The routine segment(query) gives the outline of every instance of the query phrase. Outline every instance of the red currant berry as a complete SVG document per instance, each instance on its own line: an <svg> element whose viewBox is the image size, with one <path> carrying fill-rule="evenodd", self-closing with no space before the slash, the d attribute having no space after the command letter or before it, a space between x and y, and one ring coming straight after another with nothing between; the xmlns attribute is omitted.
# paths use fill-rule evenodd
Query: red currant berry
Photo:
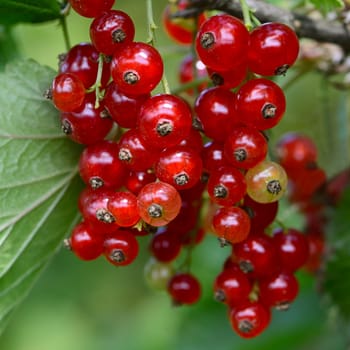
<svg viewBox="0 0 350 350"><path fill-rule="evenodd" d="M70 249L74 252L77 257L83 260L93 260L98 258L103 252L103 236L95 233L91 227L87 223L83 221L75 226L68 241Z"/></svg>
<svg viewBox="0 0 350 350"><path fill-rule="evenodd" d="M114 4L115 0L102 0L98 1L94 0L69 0L70 3L73 9L81 16L91 18L96 17L102 13L102 12L107 11L112 8L113 4Z"/></svg>
<svg viewBox="0 0 350 350"><path fill-rule="evenodd" d="M181 244L177 236L173 233L169 231L165 230L155 234L152 238L150 244L150 249L151 253L158 261L165 262L169 262L175 260L179 254L181 250Z"/></svg>
<svg viewBox="0 0 350 350"><path fill-rule="evenodd" d="M169 184L160 181L147 184L139 193L137 197L138 199L138 212L142 219L147 223L153 226L163 226L175 218L179 214L181 207L181 198L177 190Z"/></svg>
<svg viewBox="0 0 350 350"><path fill-rule="evenodd" d="M248 278L247 275L238 269L224 269L216 278L214 284L214 297L216 301L222 302L232 307L240 304L244 302L248 301L249 295L251 291L252 287L251 283Z"/></svg>
<svg viewBox="0 0 350 350"><path fill-rule="evenodd" d="M243 82L247 75L247 66L245 61L244 63L230 70L220 71L215 70L208 68L207 71L210 78L214 85L222 87L226 89L230 89L235 88Z"/></svg>
<svg viewBox="0 0 350 350"><path fill-rule="evenodd" d="M226 14L220 14L209 18L203 23L197 33L195 44L198 55L205 65L212 69L220 71L224 68L226 70L232 69L240 65L246 60L249 41L249 32L241 21L234 17Z"/></svg>
<svg viewBox="0 0 350 350"><path fill-rule="evenodd" d="M216 203L220 205L227 206L231 206L240 201L244 196L246 192L246 184L244 176L238 169L231 167L225 166L220 168L215 171L211 172L208 182L208 193L211 199Z"/></svg>
<svg viewBox="0 0 350 350"><path fill-rule="evenodd" d="M190 132L187 137L182 140L179 144L179 146L182 146L193 149L196 152L200 154L203 148L203 140L200 132L192 128L191 127Z"/></svg>
<svg viewBox="0 0 350 350"><path fill-rule="evenodd" d="M231 309L229 317L233 330L240 336L244 338L251 338L255 337L263 332L267 328L270 323L271 319L271 313L269 309L260 302L246 302Z"/></svg>
<svg viewBox="0 0 350 350"><path fill-rule="evenodd" d="M224 154L228 162L235 167L244 169L248 169L253 167L259 163L264 160L267 154L268 147L266 139L257 129L250 127L243 127L235 127L231 133L226 140L224 146Z"/></svg>
<svg viewBox="0 0 350 350"><path fill-rule="evenodd" d="M268 203L276 201L280 199L284 194L287 188L287 184L288 180L287 175L283 168L278 164L274 162L265 160L254 167L248 170L245 176L247 185L247 192L250 197L257 202L262 203Z"/></svg>
<svg viewBox="0 0 350 350"><path fill-rule="evenodd" d="M248 236L250 229L250 219L247 213L242 209L238 207L224 207L218 209L214 215L212 225L213 225L214 233L218 236L220 241L225 246L228 242L234 244L244 241Z"/></svg>
<svg viewBox="0 0 350 350"><path fill-rule="evenodd" d="M196 303L199 299L201 295L201 286L197 278L191 274L187 273L180 273L182 274L177 274L173 276L170 280L168 284L168 291L175 305L179 305L186 304L188 305Z"/></svg>
<svg viewBox="0 0 350 350"><path fill-rule="evenodd" d="M90 26L90 36L92 43L98 51L106 55L113 55L122 45L133 41L135 33L134 23L128 14L122 11L116 10L109 10L94 18L94 19Z"/></svg>
<svg viewBox="0 0 350 350"><path fill-rule="evenodd" d="M154 173L153 172L143 171L131 171L128 177L127 177L125 185L128 190L136 195L137 195L146 184L156 181L156 177Z"/></svg>
<svg viewBox="0 0 350 350"><path fill-rule="evenodd" d="M119 266L123 266L131 264L135 260L137 256L139 251L139 247L138 242L135 237L130 230L117 230L117 231L107 236L104 241L104 254L107 260L114 265Z"/></svg>
<svg viewBox="0 0 350 350"><path fill-rule="evenodd" d="M195 101L195 112L199 120L203 127L203 130L206 136L215 140L223 142L231 132L233 128L238 121L235 111L235 94L232 92L226 89L218 87L213 87L202 91Z"/></svg>
<svg viewBox="0 0 350 350"><path fill-rule="evenodd" d="M286 310L290 307L290 303L294 301L298 294L299 288L298 282L293 273L289 272L282 272L269 277L267 277L259 281L259 295L260 301L264 304L269 307L274 307L280 310Z"/></svg>
<svg viewBox="0 0 350 350"><path fill-rule="evenodd" d="M271 128L277 125L283 116L286 108L286 101L285 96L281 88L275 83L266 79L261 78L259 79L252 79L247 82L238 90L236 98L236 113L240 119L241 123L254 127L260 130L263 130Z"/></svg>
<svg viewBox="0 0 350 350"><path fill-rule="evenodd" d="M79 164L79 171L81 177L85 183L95 189L103 186L108 187L112 187L116 189L123 185L129 172L128 171L118 157L119 148L117 143L110 141L100 141L100 142L89 146L84 149L80 157Z"/></svg>
<svg viewBox="0 0 350 350"><path fill-rule="evenodd" d="M157 86L161 79L163 74L163 61L158 51L150 45L140 42L134 42L123 45L123 47L114 54L111 64L111 74L114 81L117 85L121 92L127 95L137 95L148 94Z"/></svg>
<svg viewBox="0 0 350 350"><path fill-rule="evenodd" d="M71 112L79 108L83 103L85 95L85 88L83 83L78 76L72 73L62 73L56 76L52 84L52 100L54 104L57 109L63 112Z"/></svg>
<svg viewBox="0 0 350 350"><path fill-rule="evenodd" d="M108 86L103 100L106 108L111 117L120 127L125 128L135 128L138 114L142 105L150 96L149 94L134 96L133 97L127 96L119 91L118 86L112 82Z"/></svg>
<svg viewBox="0 0 350 350"><path fill-rule="evenodd" d="M209 174L223 166L227 166L229 165L227 160L224 156L224 144L220 142L216 141L209 141L204 145L202 153L203 166L203 170L209 173Z"/></svg>
<svg viewBox="0 0 350 350"><path fill-rule="evenodd" d="M178 144L189 135L192 125L192 116L191 111L187 103L179 97L168 94L160 94L152 97L145 102L142 107L139 116L137 124L140 134L146 145L153 149L161 149L175 146Z"/></svg>
<svg viewBox="0 0 350 350"><path fill-rule="evenodd" d="M129 192L114 192L109 198L107 205L107 209L113 216L115 220L116 224L122 227L130 227L136 224L140 219L140 217L137 211L137 199L135 195Z"/></svg>
<svg viewBox="0 0 350 350"><path fill-rule="evenodd" d="M99 108L95 108L95 94L88 94L80 108L72 112L61 113L60 120L61 118L61 126L63 131L69 138L78 143L86 145L90 145L103 140L107 136L113 125L113 121L108 116L102 104Z"/></svg>
<svg viewBox="0 0 350 350"><path fill-rule="evenodd" d="M297 230L289 228L286 232L282 229L275 230L273 236L273 242L276 248L283 271L293 272L299 269L305 264L309 257L309 246L306 235L303 234Z"/></svg>
<svg viewBox="0 0 350 350"><path fill-rule="evenodd" d="M234 245L233 248L233 256L243 272L248 273L255 278L259 278L271 275L275 272L278 267L278 256L274 245L270 237L264 234L253 234L243 241Z"/></svg>
<svg viewBox="0 0 350 350"><path fill-rule="evenodd" d="M179 190L193 187L200 179L202 172L202 160L198 153L192 149L181 146L168 148L161 152L155 167L155 174L161 181L169 183Z"/></svg>
<svg viewBox="0 0 350 350"><path fill-rule="evenodd" d="M98 65L99 53L92 44L88 43L79 43L70 49L63 57L64 57L60 63L59 70L60 73L72 73L79 77L86 89L90 87L95 83L97 75L98 69ZM103 66L101 81L101 85L102 87L106 86L109 80L110 76L110 66L104 61Z"/></svg>
<svg viewBox="0 0 350 350"><path fill-rule="evenodd" d="M255 28L250 34L250 41L248 51L248 65L250 70L257 74L266 76L279 75L284 75L289 67L293 65L297 58L299 51L299 41L294 31L289 27L284 24L275 22L273 23L265 23Z"/></svg>

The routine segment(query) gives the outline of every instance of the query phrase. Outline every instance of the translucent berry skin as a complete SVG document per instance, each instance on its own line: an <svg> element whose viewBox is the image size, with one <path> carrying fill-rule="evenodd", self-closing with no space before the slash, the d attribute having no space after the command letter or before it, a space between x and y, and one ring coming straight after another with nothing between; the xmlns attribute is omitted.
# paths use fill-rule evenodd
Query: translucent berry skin
<svg viewBox="0 0 350 350"><path fill-rule="evenodd" d="M224 155L224 145L222 142L214 141L209 141L203 146L203 150L201 154L202 155L203 165L203 170L206 172L210 173L217 170L218 169L223 166L229 165L228 161Z"/></svg>
<svg viewBox="0 0 350 350"><path fill-rule="evenodd" d="M52 85L52 100L56 108L62 112L71 112L79 108L83 103L85 95L85 88L83 83L78 76L72 73L61 73L54 78Z"/></svg>
<svg viewBox="0 0 350 350"><path fill-rule="evenodd" d="M126 180L125 185L128 190L136 195L137 195L146 184L156 181L156 177L154 173L145 171L131 171L128 176Z"/></svg>
<svg viewBox="0 0 350 350"><path fill-rule="evenodd" d="M87 223L83 221L75 226L70 236L69 241L70 247L76 256L82 260L93 260L98 258L103 252L103 236L98 234L94 233L93 229Z"/></svg>
<svg viewBox="0 0 350 350"><path fill-rule="evenodd" d="M131 264L135 260L138 255L139 249L138 241L137 240L130 230L117 230L117 231L107 236L104 241L104 254L107 260L114 265L119 266L123 266Z"/></svg>
<svg viewBox="0 0 350 350"><path fill-rule="evenodd" d="M94 0L69 0L70 3L73 9L81 16L91 18L96 17L102 13L102 12L107 11L111 9L115 1L116 0L102 0L98 1Z"/></svg>
<svg viewBox="0 0 350 350"><path fill-rule="evenodd" d="M78 206L81 213L86 223L91 226L96 234L103 235L113 232L119 227L112 218L108 221L110 222L102 221L101 218L104 214L108 217L110 214L107 207L108 202L110 197L113 193L113 191L109 189L101 188L94 190L88 187L87 186L80 194L78 202Z"/></svg>
<svg viewBox="0 0 350 350"><path fill-rule="evenodd" d="M202 152L203 146L203 140L200 132L192 128L191 128L189 133L187 137L182 140L179 144L179 146L182 146L190 148L199 154Z"/></svg>
<svg viewBox="0 0 350 350"><path fill-rule="evenodd" d="M251 221L251 231L253 232L262 231L269 226L273 222L277 215L279 205L277 201L269 203L259 203L250 198L248 195L246 195L243 203L243 207L248 213L250 217Z"/></svg>
<svg viewBox="0 0 350 350"><path fill-rule="evenodd" d="M119 159L118 154L119 148L117 143L105 140L89 146L84 149L80 157L79 164L79 170L81 178L85 183L93 188L103 187L113 187L115 190L123 185L129 172L127 169Z"/></svg>
<svg viewBox="0 0 350 350"><path fill-rule="evenodd" d="M174 233L167 231L163 232L157 233L152 237L150 244L150 251L153 256L159 261L164 262L170 262L176 259L179 254L181 250L181 244L178 238Z"/></svg>
<svg viewBox="0 0 350 350"><path fill-rule="evenodd" d="M237 334L243 338L252 338L257 336L263 332L267 328L270 323L271 319L271 314L270 309L259 302L246 302L231 309L229 316L230 323L233 329Z"/></svg>
<svg viewBox="0 0 350 350"><path fill-rule="evenodd" d="M251 283L248 278L243 272L238 269L226 269L221 272L216 278L214 282L214 297L216 301L222 302L232 307L240 304L244 302L248 301L249 295L251 291L252 287Z"/></svg>
<svg viewBox="0 0 350 350"><path fill-rule="evenodd" d="M164 68L162 59L158 51L148 44L140 42L133 42L124 45L112 58L111 67L111 74L114 81L118 86L122 93L133 96L136 95L149 94L158 84L162 77Z"/></svg>
<svg viewBox="0 0 350 350"><path fill-rule="evenodd" d="M205 65L212 69L219 71L223 69L228 70L240 65L246 60L249 38L249 32L241 21L231 15L221 14L209 18L203 23L197 33L195 41L195 46L199 57Z"/></svg>
<svg viewBox="0 0 350 350"><path fill-rule="evenodd" d="M98 51L106 55L113 55L122 45L133 41L135 33L135 29L134 24L130 16L125 12L118 10L109 10L94 19L90 26L90 36L92 43Z"/></svg>
<svg viewBox="0 0 350 350"><path fill-rule="evenodd" d="M264 130L269 129L277 125L283 117L286 107L286 101L285 96L281 88L275 83L269 80L262 78L250 80L243 85L241 87L238 91L236 97L236 113L242 123L260 130Z"/></svg>
<svg viewBox="0 0 350 350"><path fill-rule="evenodd" d="M250 219L247 213L242 209L238 207L223 207L218 209L214 215L212 224L213 226L214 232L221 240L229 242L233 244L244 241L248 236L250 229Z"/></svg>
<svg viewBox="0 0 350 350"><path fill-rule="evenodd" d="M152 226L163 226L172 220L179 214L181 207L181 198L177 190L169 184L159 181L145 185L143 189L139 193L137 197L138 201L138 212L142 219L148 224Z"/></svg>
<svg viewBox="0 0 350 350"><path fill-rule="evenodd" d="M226 89L230 89L235 88L243 82L247 75L247 65L244 61L242 64L230 70L220 70L220 71L207 68L207 72L214 85L222 87Z"/></svg>
<svg viewBox="0 0 350 350"><path fill-rule="evenodd" d="M285 170L277 163L267 160L260 163L254 167L248 170L245 176L246 181L247 185L247 192L250 197L257 202L262 203L270 203L279 200L284 194L287 188L288 179Z"/></svg>
<svg viewBox="0 0 350 350"><path fill-rule="evenodd" d="M61 73L72 73L78 76L84 85L86 89L90 87L95 83L98 69L98 65L99 53L96 49L92 44L83 42L78 44L74 46L64 55L64 59L60 62L59 71ZM102 87L106 86L109 80L110 76L110 68L108 63L104 62L103 67L102 73L101 82Z"/></svg>
<svg viewBox="0 0 350 350"><path fill-rule="evenodd" d="M201 287L199 282L197 278L191 274L187 273L180 273L182 274L177 274L170 279L168 285L167 289L175 305L180 305L184 304L189 305L196 303L200 299L201 293Z"/></svg>
<svg viewBox="0 0 350 350"><path fill-rule="evenodd" d="M161 152L158 160L155 166L155 174L161 181L169 183L178 190L191 188L198 182L202 174L202 160L198 153L190 148L182 146L178 146L176 147L168 148Z"/></svg>
<svg viewBox="0 0 350 350"><path fill-rule="evenodd" d="M226 140L224 146L224 154L228 162L235 167L243 169L248 169L253 167L265 159L268 151L267 139L256 128L250 127L235 127Z"/></svg>
<svg viewBox="0 0 350 350"><path fill-rule="evenodd" d="M138 114L142 105L150 96L150 94L141 95L135 96L128 96L120 92L116 84L112 82L108 85L104 98L105 107L109 113L111 117L120 127L125 128L135 128Z"/></svg>
<svg viewBox="0 0 350 350"><path fill-rule="evenodd" d="M267 306L272 307L276 307L277 309L284 310L288 309L290 304L294 301L298 294L299 290L299 285L297 280L293 273L289 272L282 272L263 279L259 281L259 293L260 301Z"/></svg>
<svg viewBox="0 0 350 350"><path fill-rule="evenodd" d="M137 123L140 134L146 145L147 145L152 149L161 149L175 146L178 144L189 135L192 125L192 116L191 111L187 103L179 97L168 94L160 94L152 97L145 102L141 108Z"/></svg>
<svg viewBox="0 0 350 350"><path fill-rule="evenodd" d="M105 116L106 114L102 103L99 108L95 108L95 94L87 94L81 107L73 112L69 112L61 113L60 119L63 132L71 139L75 142L86 145L90 145L103 140L107 136L113 125L113 121L109 118Z"/></svg>
<svg viewBox="0 0 350 350"><path fill-rule="evenodd" d="M307 261L309 257L309 246L308 241L306 235L295 229L290 228L285 232L281 229L275 230L273 234L273 242L276 248L280 263L282 267L283 271L293 272L301 268Z"/></svg>
<svg viewBox="0 0 350 350"><path fill-rule="evenodd" d="M264 234L253 234L243 241L234 245L233 250L233 256L243 272L247 273L254 278L260 278L271 275L276 272L278 265L278 256L274 245L270 237Z"/></svg>
<svg viewBox="0 0 350 350"><path fill-rule="evenodd" d="M135 225L140 219L140 217L137 211L137 199L135 195L129 192L114 192L109 198L107 205L107 209L113 216L117 225L121 227L131 227Z"/></svg>
<svg viewBox="0 0 350 350"><path fill-rule="evenodd" d="M294 64L298 56L299 50L299 43L298 38L293 30L284 24L275 22L273 23L265 23L255 28L250 34L250 41L248 51L248 65L250 70L257 74L265 76L269 76L285 74L288 68Z"/></svg>
<svg viewBox="0 0 350 350"><path fill-rule="evenodd" d="M210 197L214 202L220 205L225 206L231 206L240 201L244 196L246 192L246 184L244 176L239 170L233 167L225 166L211 172L209 177L207 190Z"/></svg>
<svg viewBox="0 0 350 350"><path fill-rule="evenodd" d="M118 156L122 163L129 169L133 171L146 171L153 166L156 161L158 157L158 153L150 150L146 148L145 143L137 129L130 129L123 134L119 141L119 151Z"/></svg>
<svg viewBox="0 0 350 350"><path fill-rule="evenodd" d="M283 135L278 141L275 148L277 157L280 164L291 172L294 168L297 172L301 169L310 169L314 167L316 163L318 155L317 147L313 140L309 136L294 132L290 132Z"/></svg>
<svg viewBox="0 0 350 350"><path fill-rule="evenodd" d="M235 94L228 90L218 87L214 87L203 90L197 98L195 102L195 112L203 127L203 130L206 136L217 141L223 142L231 132L235 124L239 122L236 116L235 109Z"/></svg>

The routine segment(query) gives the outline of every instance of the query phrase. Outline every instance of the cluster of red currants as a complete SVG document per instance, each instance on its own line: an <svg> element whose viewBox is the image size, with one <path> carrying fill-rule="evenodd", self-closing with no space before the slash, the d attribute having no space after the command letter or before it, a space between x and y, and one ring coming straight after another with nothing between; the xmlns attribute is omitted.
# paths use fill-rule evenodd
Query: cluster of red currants
<svg viewBox="0 0 350 350"><path fill-rule="evenodd" d="M299 49L298 38L290 28L281 23L267 23L258 26L250 32L239 19L226 14L180 21L171 18L172 12L188 5L185 0L166 6L163 18L164 27L176 40L188 44L196 33L194 44L198 58L189 55L181 66L187 67L183 83L204 75L196 73L196 67L202 67L215 86L201 84L191 88L190 93L199 92L193 107L183 98L171 93L150 94L163 77L163 60L157 49L147 43L134 41L135 27L129 15L121 11L111 9L114 1L70 0L71 7L83 16L93 18L90 27L91 43L79 43L61 57L59 72L53 82L51 91L53 103L60 111L62 129L72 140L86 146L82 153L79 164L80 176L87 186L80 195L78 205L83 219L74 229L66 243L77 256L84 260L93 260L103 255L115 266L129 265L137 258L139 247L137 237L150 234L150 251L153 258L146 267L146 277L155 288L166 289L175 304L192 304L201 297L200 281L187 269L175 269L172 264L185 246L190 253L208 229L218 237L222 245L232 245L232 253L214 283L215 298L229 305L232 328L243 337L255 337L269 325L271 307L286 309L299 292L294 272L306 262L309 252L305 237L294 229L282 229L267 235L267 227L275 220L279 200L287 189L287 175L281 165L267 159L268 141L265 131L277 125L284 115L286 102L282 89L268 77L284 74L297 58ZM203 203L209 208L206 221L201 216Z"/></svg>

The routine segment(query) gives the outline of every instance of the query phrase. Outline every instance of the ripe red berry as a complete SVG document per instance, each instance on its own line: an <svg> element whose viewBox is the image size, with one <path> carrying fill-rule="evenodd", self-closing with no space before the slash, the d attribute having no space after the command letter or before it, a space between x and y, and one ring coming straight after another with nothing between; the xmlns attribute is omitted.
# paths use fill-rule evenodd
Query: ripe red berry
<svg viewBox="0 0 350 350"><path fill-rule="evenodd" d="M248 65L250 70L257 74L267 76L278 75L285 74L288 68L293 65L297 58L299 51L299 44L298 39L294 31L286 25L281 23L274 22L272 23L265 23L255 28L250 34L250 41L248 51Z"/></svg>
<svg viewBox="0 0 350 350"><path fill-rule="evenodd" d="M244 241L248 236L250 229L250 219L247 213L242 209L238 207L223 207L218 209L214 215L212 224L213 226L214 232L219 238L223 245L227 244L227 242L234 244Z"/></svg>
<svg viewBox="0 0 350 350"><path fill-rule="evenodd" d="M234 126L239 122L235 110L235 94L229 90L219 87L214 87L203 90L197 98L195 102L195 112L199 120L203 127L203 130L206 136L215 140L223 142L231 132Z"/></svg>
<svg viewBox="0 0 350 350"><path fill-rule="evenodd" d="M283 116L286 108L286 101L285 96L281 88L275 83L266 79L261 78L259 79L254 79L250 80L240 87L237 93L236 100L236 113L242 123L261 130L269 129L277 125Z"/></svg>
<svg viewBox="0 0 350 350"><path fill-rule="evenodd" d="M244 302L248 301L249 295L251 291L252 287L251 283L248 278L247 275L238 269L224 269L216 278L214 284L214 297L216 301L222 302L232 307L240 304Z"/></svg>
<svg viewBox="0 0 350 350"><path fill-rule="evenodd" d="M169 231L165 230L155 234L152 238L150 244L150 249L151 253L158 261L165 262L169 262L175 260L179 254L181 250L181 245L180 241L177 236L173 233Z"/></svg>
<svg viewBox="0 0 350 350"><path fill-rule="evenodd" d="M54 78L52 85L52 100L54 104L57 109L63 112L71 112L78 109L83 103L85 95L85 88L83 83L78 76L72 73L61 73Z"/></svg>
<svg viewBox="0 0 350 350"><path fill-rule="evenodd" d="M135 96L136 95L148 94L157 86L161 79L163 74L163 63L162 58L159 53L155 48L148 44L140 42L132 42L125 45L113 55L111 66L111 74L114 81L117 84L120 91L127 95Z"/></svg>
<svg viewBox="0 0 350 350"><path fill-rule="evenodd" d="M137 197L138 201L138 212L142 219L147 223L153 226L163 226L175 218L179 214L181 206L181 198L177 190L169 184L160 181L147 184L139 193Z"/></svg>
<svg viewBox="0 0 350 350"><path fill-rule="evenodd" d="M204 64L210 68L219 71L232 69L240 65L246 60L249 41L249 32L241 21L234 17L226 14L220 14L208 18L201 26L197 33L195 44L198 55Z"/></svg>
<svg viewBox="0 0 350 350"><path fill-rule="evenodd" d="M168 148L161 152L155 167L155 173L159 180L166 182L172 185L178 190L191 188L198 182L202 174L202 162L201 158L197 152L190 148L182 146L178 146L176 147Z"/></svg>
<svg viewBox="0 0 350 350"><path fill-rule="evenodd" d="M137 123L140 134L146 145L153 149L161 149L175 146L178 144L189 135L192 125L192 118L191 111L187 103L177 96L168 94L160 94L152 97L145 102L141 109Z"/></svg>
<svg viewBox="0 0 350 350"><path fill-rule="evenodd" d="M244 196L246 192L246 184L244 176L239 170L233 167L224 166L214 171L212 171L209 177L208 182L208 186L207 190L210 197L214 202L220 205L227 206L231 206L235 204L241 200Z"/></svg>
<svg viewBox="0 0 350 350"><path fill-rule="evenodd" d="M119 10L109 10L94 18L94 19L90 25L90 36L92 43L98 51L106 55L112 55L123 45L133 41L135 33L134 23L128 14Z"/></svg>
<svg viewBox="0 0 350 350"><path fill-rule="evenodd" d="M247 169L252 168L263 160L264 160L267 154L268 147L266 139L256 128L243 126L241 127L235 127L227 138L224 145L224 154L228 162L232 165L238 168Z"/></svg>
<svg viewBox="0 0 350 350"><path fill-rule="evenodd" d="M210 78L214 85L222 87L226 89L230 89L235 88L241 84L247 76L247 65L244 61L242 64L229 70L215 70L208 68L207 71Z"/></svg>
<svg viewBox="0 0 350 350"><path fill-rule="evenodd" d="M59 69L59 73L72 73L78 76L84 85L86 89L90 88L96 81L97 74L98 70L98 65L99 53L96 49L92 44L83 42L78 44L74 46L63 56L63 60L60 62ZM101 79L101 85L102 87L106 86L110 78L110 65L104 61Z"/></svg>
<svg viewBox="0 0 350 350"><path fill-rule="evenodd" d="M255 337L263 332L268 326L271 320L271 313L269 309L260 302L246 302L231 309L229 316L230 321L233 329L238 335L244 338L251 338Z"/></svg>
<svg viewBox="0 0 350 350"><path fill-rule="evenodd" d="M220 142L216 141L209 141L204 145L202 153L203 166L203 170L209 173L209 174L223 166L228 166L229 164L225 156L224 155L224 144Z"/></svg>
<svg viewBox="0 0 350 350"><path fill-rule="evenodd" d="M103 140L107 136L113 125L113 121L108 116L102 104L97 108L95 108L95 94L87 94L84 101L77 111L61 113L60 120L61 118L61 126L63 131L69 138L78 143L86 145L90 145Z"/></svg>
<svg viewBox="0 0 350 350"><path fill-rule="evenodd" d="M171 297L174 304L177 305L187 304L188 305L193 304L198 301L201 295L201 287L199 282L197 278L191 274L187 273L180 273L182 274L177 274L172 277L169 281L167 290Z"/></svg>
<svg viewBox="0 0 350 350"><path fill-rule="evenodd" d="M93 260L98 258L102 254L103 250L103 236L95 233L92 227L83 221L75 226L68 241L70 249L73 251L76 256L83 260Z"/></svg>
<svg viewBox="0 0 350 350"><path fill-rule="evenodd" d="M101 13L110 9L111 9L115 1L116 0L98 0L100 1L92 0L69 0L70 3L73 9L81 16L91 18L96 17L101 14Z"/></svg>
<svg viewBox="0 0 350 350"><path fill-rule="evenodd" d="M153 172L141 171L131 171L128 176L126 180L125 185L128 190L136 195L137 195L146 184L156 181L156 177L154 173Z"/></svg>
<svg viewBox="0 0 350 350"><path fill-rule="evenodd" d="M131 264L135 260L137 256L139 251L139 247L138 242L135 237L130 230L122 230L120 229L111 234L107 236L104 241L104 254L107 260L114 265L119 266L123 266Z"/></svg>
<svg viewBox="0 0 350 350"><path fill-rule="evenodd" d="M299 289L299 285L297 280L294 275L290 272L282 272L265 278L259 281L259 295L260 301L264 304L269 307L274 307L280 310L285 310L289 308L290 304L294 301L298 294Z"/></svg>
<svg viewBox="0 0 350 350"><path fill-rule="evenodd" d="M121 227L131 227L135 225L140 219L137 209L137 199L135 195L129 192L115 192L110 195L107 205L108 210L114 218L117 225Z"/></svg>
<svg viewBox="0 0 350 350"><path fill-rule="evenodd" d="M115 190L123 185L129 172L122 162L119 160L118 155L119 148L117 143L104 140L89 146L84 149L80 157L79 164L79 171L81 177L85 183L95 189L103 186L106 187L113 187Z"/></svg>

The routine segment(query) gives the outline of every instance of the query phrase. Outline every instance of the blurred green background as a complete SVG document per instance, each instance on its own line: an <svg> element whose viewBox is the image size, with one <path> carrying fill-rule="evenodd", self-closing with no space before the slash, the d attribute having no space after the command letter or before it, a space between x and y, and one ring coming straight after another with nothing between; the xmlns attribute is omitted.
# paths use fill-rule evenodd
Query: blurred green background
<svg viewBox="0 0 350 350"><path fill-rule="evenodd" d="M330 350L346 349L344 341L344 329L337 323L334 312L317 292L315 278L300 271L301 294L288 312L274 312L271 326L258 339L242 340L231 330L224 306L212 301L212 283L228 253L227 248L220 249L215 238L209 235L195 251L193 259L193 271L201 281L203 288L203 297L197 305L190 307L172 307L168 295L148 289L143 277L143 268L149 257L147 250L149 237L141 237L141 255L131 267L115 268L102 259L92 262L82 262L61 248L24 302L19 306L0 341L0 350L109 350L115 349L136 350L239 349ZM349 147L347 115L349 101L345 93L335 91L317 74L307 74L286 91L288 107L286 115L279 126L272 131L272 145L284 131L299 130L315 138L320 150L320 164L325 167L330 176L349 162ZM56 69L58 54L65 51L62 32L57 22L38 25L18 25L15 29L15 34L21 54ZM186 48L176 46L168 39L160 26L157 34L158 46L164 58L168 78L172 88L177 86L177 68L181 58L187 52ZM128 12L137 25L136 40L147 40L146 1L128 1L118 0L115 7ZM72 45L89 39L89 25L92 20L81 18L72 12L67 19ZM278 215L287 225L298 227L302 226L302 220L293 208L285 204ZM154 0L155 21L160 25L160 15L167 0Z"/></svg>

